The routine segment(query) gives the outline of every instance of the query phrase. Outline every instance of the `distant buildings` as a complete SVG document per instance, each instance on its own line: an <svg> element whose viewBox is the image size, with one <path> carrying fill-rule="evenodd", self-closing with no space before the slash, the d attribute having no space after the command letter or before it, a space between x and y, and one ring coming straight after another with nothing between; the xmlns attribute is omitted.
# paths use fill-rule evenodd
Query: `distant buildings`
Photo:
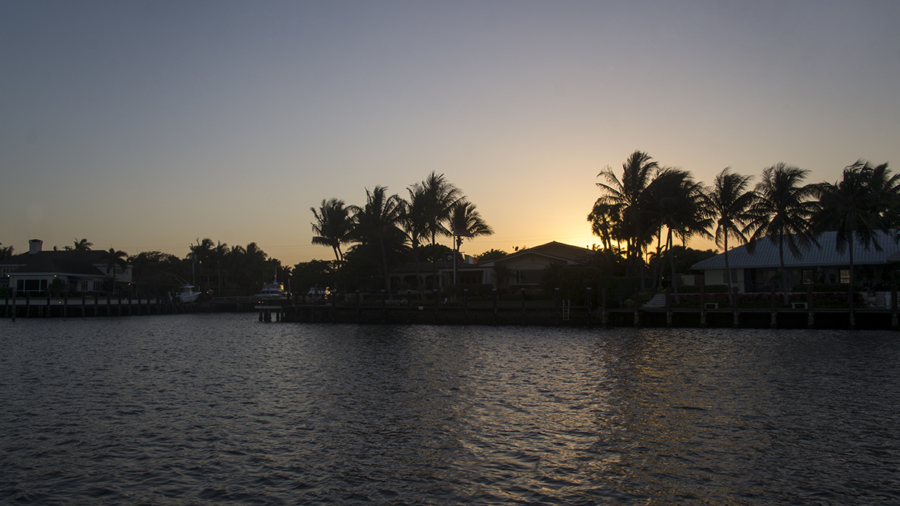
<svg viewBox="0 0 900 506"><path fill-rule="evenodd" d="M87 292L100 291L104 283L108 284L114 272L108 269L104 251L42 251L42 240L33 239L29 241L29 251L0 261L0 286L12 287L18 292L34 293L43 292L56 280L61 280L74 292ZM130 283L132 279L132 268L129 264L125 270L114 266L116 282Z"/></svg>
<svg viewBox="0 0 900 506"><path fill-rule="evenodd" d="M796 259L784 245L784 260L788 287L804 284L822 283L827 284L849 283L849 248L842 254L836 250L836 232L826 232L816 237L820 246L801 247L801 256ZM780 266L779 245L765 238L757 242L753 253L744 245L728 251L729 266L732 272L732 283L741 293L766 291L776 280ZM855 242L853 246L854 265L859 273L860 267L871 269L869 278L876 282L882 280L887 270L894 268L894 264L900 261L900 247L891 235L877 232L876 236L882 249L878 251L872 246L867 249ZM725 254L722 253L693 265L690 269L704 271L705 285L726 285ZM863 276L857 275L855 283L861 283Z"/></svg>

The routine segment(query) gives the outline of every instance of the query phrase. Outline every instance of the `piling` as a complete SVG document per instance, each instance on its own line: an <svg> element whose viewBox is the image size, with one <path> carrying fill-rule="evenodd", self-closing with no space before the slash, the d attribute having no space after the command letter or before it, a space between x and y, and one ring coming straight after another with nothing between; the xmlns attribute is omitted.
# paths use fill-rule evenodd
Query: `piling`
<svg viewBox="0 0 900 506"><path fill-rule="evenodd" d="M739 315L739 295L737 286L732 288L733 302L733 328L740 328Z"/></svg>
<svg viewBox="0 0 900 506"><path fill-rule="evenodd" d="M554 296L555 318L555 323L558 327L560 324L560 306L559 291L558 287L554 289Z"/></svg>
<svg viewBox="0 0 900 506"><path fill-rule="evenodd" d="M699 288L700 293L699 297L700 305L700 328L706 328L707 324L706 317L705 289L705 285L701 285Z"/></svg>
<svg viewBox="0 0 900 506"><path fill-rule="evenodd" d="M900 328L900 324L898 324L897 303L897 286L892 284L891 289L891 302L890 306L891 314L891 324L893 329L896 330Z"/></svg>
<svg viewBox="0 0 900 506"><path fill-rule="evenodd" d="M672 327L672 310L671 306L670 297L671 288L667 287L665 290L665 300L666 322L666 327Z"/></svg>
<svg viewBox="0 0 900 506"><path fill-rule="evenodd" d="M601 288L601 324L604 328L608 326L607 297L607 288Z"/></svg>
<svg viewBox="0 0 900 506"><path fill-rule="evenodd" d="M813 296L812 285L807 285L807 327L811 329L815 327L814 316Z"/></svg>
<svg viewBox="0 0 900 506"><path fill-rule="evenodd" d="M468 289L463 289L464 295L464 325L468 325Z"/></svg>
<svg viewBox="0 0 900 506"><path fill-rule="evenodd" d="M586 301L587 309L587 327L591 327L591 322L592 300L592 287L586 287L586 293L587 303Z"/></svg>
<svg viewBox="0 0 900 506"><path fill-rule="evenodd" d="M771 313L770 327L773 329L777 328L776 305L776 292L774 284L770 286L770 315Z"/></svg>
<svg viewBox="0 0 900 506"><path fill-rule="evenodd" d="M498 316L497 301L498 294L496 288L494 288L493 290L492 288L493 302L493 324L497 326L497 314Z"/></svg>
<svg viewBox="0 0 900 506"><path fill-rule="evenodd" d="M526 324L526 304L525 289L521 287L520 291L521 295L521 324L524 325Z"/></svg>
<svg viewBox="0 0 900 506"><path fill-rule="evenodd" d="M633 297L634 305L634 327L640 327L639 304L639 289L635 287L634 292L634 299Z"/></svg>

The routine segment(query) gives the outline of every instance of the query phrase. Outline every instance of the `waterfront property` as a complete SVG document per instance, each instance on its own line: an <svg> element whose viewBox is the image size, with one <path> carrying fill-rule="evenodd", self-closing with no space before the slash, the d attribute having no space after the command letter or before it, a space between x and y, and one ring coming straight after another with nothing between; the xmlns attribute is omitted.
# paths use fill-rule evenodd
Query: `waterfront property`
<svg viewBox="0 0 900 506"><path fill-rule="evenodd" d="M838 252L836 246L836 232L826 232L816 237L819 246L800 247L802 255L798 258L793 256L785 245L784 260L788 287L804 284L849 284L850 274L849 270L850 260L849 251ZM779 245L766 238L756 243L755 250L751 253L746 244L728 251L728 259L733 285L742 293L765 292L776 282L780 265ZM854 265L857 271L856 281L871 289L888 282L894 270L900 269L900 247L894 239L892 230L891 234L875 233L881 251L871 246L867 249L857 243L853 249ZM705 285L723 285L727 283L725 264L725 253L694 264L691 270L704 271Z"/></svg>
<svg viewBox="0 0 900 506"><path fill-rule="evenodd" d="M35 294L46 291L55 280L59 280L76 292L99 292L104 284L114 275L117 282L128 283L132 282L132 266L128 265L125 269L117 266L110 269L104 257L108 253L103 251L42 251L42 240L32 239L29 243L29 251L0 261L0 286L8 286L20 293Z"/></svg>
<svg viewBox="0 0 900 506"><path fill-rule="evenodd" d="M498 288L507 282L514 287L520 288L537 287L546 268L553 265L578 265L586 263L592 251L588 249L561 243L553 241L539 246L520 250L503 258L482 264L486 268L491 268L495 276L489 281ZM501 272L508 272L508 279L503 279Z"/></svg>

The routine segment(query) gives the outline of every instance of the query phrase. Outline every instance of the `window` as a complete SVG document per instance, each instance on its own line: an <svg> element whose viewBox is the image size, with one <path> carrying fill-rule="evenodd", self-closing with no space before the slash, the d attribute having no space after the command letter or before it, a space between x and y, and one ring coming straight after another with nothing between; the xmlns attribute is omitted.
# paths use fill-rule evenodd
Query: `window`
<svg viewBox="0 0 900 506"><path fill-rule="evenodd" d="M849 269L841 269L840 272L840 283L843 284L849 284L850 280L850 273Z"/></svg>

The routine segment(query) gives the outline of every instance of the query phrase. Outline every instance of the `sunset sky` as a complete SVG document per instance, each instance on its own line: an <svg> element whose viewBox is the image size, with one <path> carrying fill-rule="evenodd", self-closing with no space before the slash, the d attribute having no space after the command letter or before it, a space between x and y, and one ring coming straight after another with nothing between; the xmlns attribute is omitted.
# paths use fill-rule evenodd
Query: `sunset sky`
<svg viewBox="0 0 900 506"><path fill-rule="evenodd" d="M647 152L663 165L683 168L708 185L724 167L758 178L764 167L783 162L813 171L810 182L835 181L844 167L860 158L900 166L900 1L649 2L487 1L418 2L36 1L0 1L0 243L26 252L28 238L43 239L45 250L86 238L98 249L114 247L132 254L153 249L184 256L191 242L207 237L232 245L253 242L285 264L334 257L330 248L311 245L311 207L332 196L362 206L366 190L380 184L405 197L407 188L435 170L464 191L496 233L465 244L463 253L537 245L554 240L581 246L597 243L585 218L599 194L597 175L607 164L617 170L636 148Z"/></svg>

